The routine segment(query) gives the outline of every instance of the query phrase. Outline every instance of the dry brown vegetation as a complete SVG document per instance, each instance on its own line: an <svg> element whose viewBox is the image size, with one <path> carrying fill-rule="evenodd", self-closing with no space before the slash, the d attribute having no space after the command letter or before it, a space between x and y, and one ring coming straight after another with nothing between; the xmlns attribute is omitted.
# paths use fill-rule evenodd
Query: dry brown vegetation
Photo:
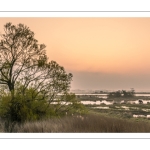
<svg viewBox="0 0 150 150"><path fill-rule="evenodd" d="M89 114L81 117L79 116L68 116L61 118L55 118L43 121L29 122L27 122L21 125L15 125L12 129L10 126L9 131L11 128L11 132L16 133L64 133L118 133L116 132L125 133L139 133L143 132L145 133L150 132L150 125L149 121L147 122L141 121L137 122L136 120L129 120L110 117L105 116L97 114ZM0 129L1 132L9 132L7 131L6 131L4 122L1 122Z"/></svg>

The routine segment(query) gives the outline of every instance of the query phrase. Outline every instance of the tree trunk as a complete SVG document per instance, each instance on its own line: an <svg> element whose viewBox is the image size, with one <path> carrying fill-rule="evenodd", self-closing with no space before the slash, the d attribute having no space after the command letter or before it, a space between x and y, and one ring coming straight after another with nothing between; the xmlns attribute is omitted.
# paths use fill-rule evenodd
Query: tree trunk
<svg viewBox="0 0 150 150"><path fill-rule="evenodd" d="M8 86L11 93L12 100L13 102L14 96L14 83L12 83L9 79L8 84Z"/></svg>

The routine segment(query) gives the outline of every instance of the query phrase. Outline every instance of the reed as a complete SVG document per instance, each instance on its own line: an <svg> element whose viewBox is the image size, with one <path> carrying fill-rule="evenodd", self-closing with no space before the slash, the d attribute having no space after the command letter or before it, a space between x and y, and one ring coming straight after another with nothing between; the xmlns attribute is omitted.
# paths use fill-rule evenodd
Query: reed
<svg viewBox="0 0 150 150"><path fill-rule="evenodd" d="M17 124L14 127L11 131L11 132L16 133L119 133L117 132L124 133L145 133L150 132L150 123L145 121L132 120L120 119L118 118L105 116L97 114L87 114L89 115L79 116L68 116L61 118L54 118L47 120L38 121L32 122L27 122L21 125ZM0 132L6 132L4 125L6 125L1 120L0 128Z"/></svg>

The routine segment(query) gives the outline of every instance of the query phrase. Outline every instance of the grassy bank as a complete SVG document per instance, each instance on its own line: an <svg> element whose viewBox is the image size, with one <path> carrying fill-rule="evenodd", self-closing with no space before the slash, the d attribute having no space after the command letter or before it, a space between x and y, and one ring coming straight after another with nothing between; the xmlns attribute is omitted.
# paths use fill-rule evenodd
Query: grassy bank
<svg viewBox="0 0 150 150"><path fill-rule="evenodd" d="M68 116L61 118L55 118L47 120L32 122L27 122L21 125L15 124L11 131L11 132L16 133L64 133L118 133L116 132L125 133L145 133L150 132L150 122L142 121L138 121L134 119L132 120L122 119L113 117L109 117L104 115L96 114L87 114L89 115L79 116ZM0 126L0 132L8 132L5 128L5 123L1 121Z"/></svg>
<svg viewBox="0 0 150 150"><path fill-rule="evenodd" d="M124 104L116 103L112 105L101 104L99 105L86 105L87 110L88 108L89 113L85 115L80 116L80 115L67 116L58 118L53 118L45 120L31 122L27 122L22 124L18 124L6 122L4 121L0 121L0 132L6 133L10 132L17 133L118 133L116 132L125 133L145 133L150 132L150 122L149 118L133 118L133 114L140 115L145 115L145 116L150 114L150 104L132 104L126 103ZM140 97L134 97L134 99L123 99L126 101L132 100L136 100ZM115 99L116 102L121 102L122 99ZM107 106L110 109L102 109ZM98 106L103 108L95 108Z"/></svg>

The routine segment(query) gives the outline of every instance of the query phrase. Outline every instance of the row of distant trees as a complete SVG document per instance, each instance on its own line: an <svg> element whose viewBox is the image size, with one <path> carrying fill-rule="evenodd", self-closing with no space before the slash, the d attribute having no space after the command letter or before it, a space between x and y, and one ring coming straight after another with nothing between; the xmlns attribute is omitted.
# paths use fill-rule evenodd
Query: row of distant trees
<svg viewBox="0 0 150 150"><path fill-rule="evenodd" d="M135 92L132 88L130 91L123 90L119 90L114 92L110 92L108 95L109 98L113 98L122 97L134 97L135 96Z"/></svg>

